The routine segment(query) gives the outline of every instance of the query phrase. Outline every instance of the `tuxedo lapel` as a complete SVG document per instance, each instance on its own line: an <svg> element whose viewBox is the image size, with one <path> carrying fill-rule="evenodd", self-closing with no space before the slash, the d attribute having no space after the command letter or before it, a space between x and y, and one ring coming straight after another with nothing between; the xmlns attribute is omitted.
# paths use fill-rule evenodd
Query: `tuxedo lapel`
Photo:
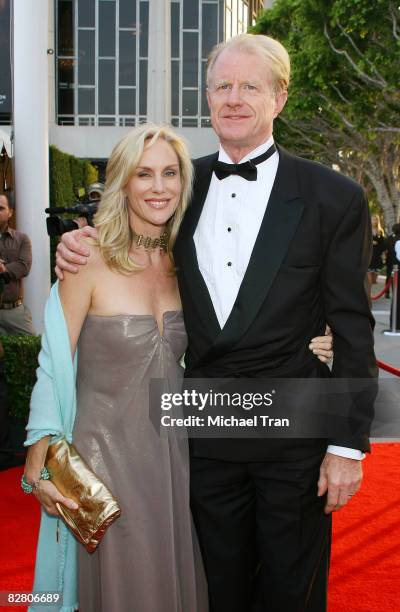
<svg viewBox="0 0 400 612"><path fill-rule="evenodd" d="M213 164L218 157L218 152L200 160L201 164L195 161L195 179L192 199L184 218L179 233L174 251L180 272L184 275L185 282L188 286L194 301L198 306L198 312L202 319L203 323L210 332L210 337L215 338L221 330L207 286L199 269L195 245L193 237L205 202L211 181Z"/></svg>
<svg viewBox="0 0 400 612"><path fill-rule="evenodd" d="M213 345L201 359L202 364L231 349L241 338L254 320L267 296L297 228L304 206L298 195L298 182L295 165L295 160L283 150L279 148L280 159L277 173L272 191L244 278L234 305L226 324L217 336Z"/></svg>

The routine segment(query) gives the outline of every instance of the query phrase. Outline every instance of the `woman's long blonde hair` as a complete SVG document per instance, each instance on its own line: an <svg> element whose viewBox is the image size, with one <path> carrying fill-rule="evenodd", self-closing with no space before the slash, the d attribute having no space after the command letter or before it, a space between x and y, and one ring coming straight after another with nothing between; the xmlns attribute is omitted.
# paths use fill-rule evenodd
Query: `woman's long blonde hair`
<svg viewBox="0 0 400 612"><path fill-rule="evenodd" d="M172 249L191 195L193 175L191 160L186 146L182 139L176 135L174 131L167 126L152 124L142 124L129 132L114 148L108 161L106 173L106 186L97 212L94 218L94 222L98 235L98 243L103 259L110 268L118 272L127 274L144 268L133 261L129 253L132 245L132 234L129 221L129 214L125 188L141 159L144 149L153 145L158 139L162 138L172 146L177 155L179 162L182 191L176 211L166 224L166 230L168 234L168 253L173 267Z"/></svg>
<svg viewBox="0 0 400 612"><path fill-rule="evenodd" d="M379 215L378 214L374 214L371 218L371 223L374 218L377 219L377 226L376 231L378 235L380 235L384 236L385 234L384 230L381 224L381 220ZM372 227L373 231L375 229L372 223Z"/></svg>

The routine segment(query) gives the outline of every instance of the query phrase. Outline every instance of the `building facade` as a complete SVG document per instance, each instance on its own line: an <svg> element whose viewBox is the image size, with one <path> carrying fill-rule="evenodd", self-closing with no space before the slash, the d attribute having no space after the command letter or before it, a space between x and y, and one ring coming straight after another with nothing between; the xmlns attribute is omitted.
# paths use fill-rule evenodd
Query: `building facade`
<svg viewBox="0 0 400 612"><path fill-rule="evenodd" d="M217 144L206 105L204 76L207 55L214 44L247 29L263 6L263 2L248 0L99 0L0 0L0 129L11 134L14 150L14 179L17 204L17 227L30 236L33 248L33 266L25 284L25 301L31 309L36 329L42 331L44 306L50 284L49 249L44 210L49 204L48 148L50 143L77 157L105 161L116 143L134 126L145 121L172 123L187 140L193 157L214 151Z"/></svg>
<svg viewBox="0 0 400 612"><path fill-rule="evenodd" d="M262 0L41 0L48 3L49 19L49 141L63 150L80 157L94 159L106 159L114 145L129 128L145 121L153 120L171 123L187 140L194 156L204 155L215 147L216 141L211 128L205 92L205 67L208 54L212 47L219 42L244 31L253 23L265 5ZM150 76L157 74L156 87L169 98L164 112L156 114L150 107L155 98L160 96L151 86ZM3 0L3 10L0 6L0 22L6 31L9 18L9 0ZM158 48L165 50L166 69L160 71ZM153 28L154 18L164 11L163 27ZM0 114L0 122L3 126L11 123L11 114ZM9 107L10 93L7 89Z"/></svg>

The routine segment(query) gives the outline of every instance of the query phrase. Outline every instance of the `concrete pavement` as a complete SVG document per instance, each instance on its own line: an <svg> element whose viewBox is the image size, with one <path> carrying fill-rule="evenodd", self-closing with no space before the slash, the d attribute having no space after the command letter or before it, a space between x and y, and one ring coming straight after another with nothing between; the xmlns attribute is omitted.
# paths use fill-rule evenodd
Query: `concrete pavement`
<svg viewBox="0 0 400 612"><path fill-rule="evenodd" d="M372 302L372 310L376 323L374 335L375 339L375 350L377 359L384 361L400 369L400 336L387 336L382 333L390 328L389 324L391 300L383 297L378 300ZM376 295L383 289L385 278L382 276L378 276L378 283L373 286L372 291L372 295ZM380 369L380 377L385 378L397 378L392 375ZM397 325L400 326L400 321ZM400 377L399 382L400 385Z"/></svg>
<svg viewBox="0 0 400 612"><path fill-rule="evenodd" d="M372 311L376 322L374 334L375 342L375 351L377 359L384 361L400 369L400 336L388 336L383 334L383 331L390 329L390 315L391 299L383 297L372 302ZM379 275L378 283L373 286L372 291L372 295L376 295L383 289L385 282L385 277ZM400 387L400 378L380 369L379 374L379 379L391 379L397 382ZM392 441L399 442L400 438L393 437L389 438L382 438L376 439L372 438L372 441L381 442L390 442ZM400 322L398 322L398 329L400 325ZM392 385L397 383L388 383ZM400 404L398 408L400 412Z"/></svg>

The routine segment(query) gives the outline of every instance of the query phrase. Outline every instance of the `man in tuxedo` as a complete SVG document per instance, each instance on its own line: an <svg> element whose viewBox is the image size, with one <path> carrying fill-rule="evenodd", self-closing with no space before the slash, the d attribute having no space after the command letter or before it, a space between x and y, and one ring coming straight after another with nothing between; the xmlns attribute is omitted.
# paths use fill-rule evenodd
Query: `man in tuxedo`
<svg viewBox="0 0 400 612"><path fill-rule="evenodd" d="M219 152L195 161L194 197L183 221L174 252L189 344L186 356L186 376L206 378L257 377L322 378L331 374L307 349L309 339L323 332L326 320L334 332L335 352L332 375L341 378L374 378L377 374L373 346L373 324L364 283L370 256L370 223L367 203L359 184L328 168L293 156L273 143L273 121L285 106L290 70L288 54L280 43L268 37L242 34L214 48L208 63L208 96L212 125L220 140ZM362 423L355 435L342 439L196 439L191 441L191 482L192 508L207 573L211 612L321 612L326 609L330 540L331 512L340 509L358 491L362 478L361 458L369 449L368 432L373 406L353 399L353 415ZM66 268L65 259L76 262L64 245L60 247L58 264ZM66 245L76 249L73 236L65 239Z"/></svg>
<svg viewBox="0 0 400 612"><path fill-rule="evenodd" d="M307 338L321 332L326 319L333 331L336 345L332 376L365 378L377 376L373 345L373 323L363 282L371 254L368 206L360 186L341 174L315 163L296 158L273 144L273 121L286 104L290 61L284 48L278 42L263 36L241 35L214 49L208 62L208 95L212 125L220 140L219 153L195 161L196 176L193 201L185 217L175 249L179 283L190 345L185 359L188 377L328 377L327 368L307 352ZM221 612L256 610L289 612L297 610L321 611L325 609L330 539L330 512L343 506L360 487L362 453L369 450L367 434L372 412L372 405L362 405L364 430L356 438L340 440L282 440L192 439L191 473L192 507L206 565L212 611ZM252 570L260 562L256 579Z"/></svg>

